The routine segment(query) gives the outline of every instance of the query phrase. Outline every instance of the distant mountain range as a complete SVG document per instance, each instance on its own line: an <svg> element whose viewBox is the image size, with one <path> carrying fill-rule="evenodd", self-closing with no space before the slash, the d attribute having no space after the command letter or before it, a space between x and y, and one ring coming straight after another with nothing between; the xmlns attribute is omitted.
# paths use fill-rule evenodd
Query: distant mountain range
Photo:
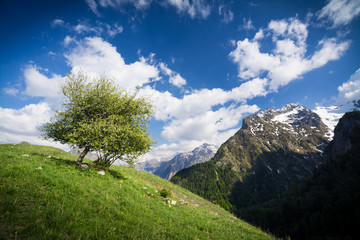
<svg viewBox="0 0 360 240"><path fill-rule="evenodd" d="M154 173L156 175L168 180L173 176L179 171L185 168L191 167L196 164L205 162L211 159L215 154L218 148L214 145L208 144L206 143L196 148L192 152L180 153L176 155L169 161L161 165Z"/></svg>
<svg viewBox="0 0 360 240"><path fill-rule="evenodd" d="M148 161L137 162L134 164L134 168L141 171L153 173L158 169L171 160L171 157L167 158L157 159L146 160Z"/></svg>
<svg viewBox="0 0 360 240"><path fill-rule="evenodd" d="M181 170L173 177L171 181L229 209L233 210L261 203L272 199L306 178L311 176L314 169L319 167L323 163L322 153L325 147L331 139L330 129L324 124L318 114L302 106L295 104L289 104L278 110L267 109L243 119L242 128L232 137L225 142L210 161Z"/></svg>

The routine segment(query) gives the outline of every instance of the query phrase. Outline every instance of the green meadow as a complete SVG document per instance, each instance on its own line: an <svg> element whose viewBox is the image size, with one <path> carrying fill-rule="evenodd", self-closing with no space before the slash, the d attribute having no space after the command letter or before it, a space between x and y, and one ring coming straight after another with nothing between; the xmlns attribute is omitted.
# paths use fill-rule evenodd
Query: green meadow
<svg viewBox="0 0 360 240"><path fill-rule="evenodd" d="M273 237L235 217L225 210L195 195L184 189L154 175L132 169L128 167L113 166L103 175L93 166L91 161L85 161L89 167L84 169L77 167L76 162L77 156L55 148L26 144L6 144L0 146L0 239L273 239ZM164 192L170 193L169 199L164 198Z"/></svg>

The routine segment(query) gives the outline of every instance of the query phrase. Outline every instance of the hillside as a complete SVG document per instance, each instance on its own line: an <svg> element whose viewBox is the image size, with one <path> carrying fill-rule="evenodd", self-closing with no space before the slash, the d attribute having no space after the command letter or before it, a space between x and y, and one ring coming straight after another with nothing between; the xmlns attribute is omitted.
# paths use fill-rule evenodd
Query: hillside
<svg viewBox="0 0 360 240"><path fill-rule="evenodd" d="M206 143L194 149L193 151L184 153L180 153L176 155L168 162L159 167L154 173L156 175L162 178L169 180L173 176L179 171L185 168L192 167L190 166L208 161L214 156L218 148L215 146Z"/></svg>
<svg viewBox="0 0 360 240"><path fill-rule="evenodd" d="M0 145L0 239L273 239L263 232L236 218L221 208L169 182L151 174L120 166L111 166L111 171L102 176L94 168L80 169L76 167L75 162L77 156L55 148L23 144ZM168 203L160 194L161 189L168 189L172 195Z"/></svg>
<svg viewBox="0 0 360 240"><path fill-rule="evenodd" d="M198 164L178 172L171 180L173 182L221 205L226 209L233 210L265 202L279 195L301 181L312 175L312 171L319 166L323 160L321 154L329 139L329 130L317 114L306 108L295 104L289 104L278 110L266 109L244 119L241 129L221 146L212 160L202 164Z"/></svg>
<svg viewBox="0 0 360 240"><path fill-rule="evenodd" d="M299 185L279 198L274 199L267 203L253 207L242 209L238 212L242 219L245 219L265 229L269 229L273 233L282 236L289 236L293 239L358 239L358 233L357 229L360 224L359 216L360 210L360 111L346 113L340 120L334 131L334 139L329 145L325 151L327 162L314 172L313 177Z"/></svg>

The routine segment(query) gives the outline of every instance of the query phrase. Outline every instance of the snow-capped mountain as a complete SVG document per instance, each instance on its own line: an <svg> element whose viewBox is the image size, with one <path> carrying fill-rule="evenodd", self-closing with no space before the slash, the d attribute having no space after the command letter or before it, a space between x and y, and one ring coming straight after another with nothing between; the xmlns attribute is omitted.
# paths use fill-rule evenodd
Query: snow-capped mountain
<svg viewBox="0 0 360 240"><path fill-rule="evenodd" d="M168 180L173 176L179 171L185 168L187 168L196 164L205 162L211 159L215 154L218 148L213 145L206 143L194 149L193 151L184 153L180 153L174 156L170 161L166 163L154 172L154 174Z"/></svg>
<svg viewBox="0 0 360 240"><path fill-rule="evenodd" d="M266 109L248 117L244 118L241 129L224 143L218 150L213 159L203 164L196 165L179 172L170 180L204 197L217 202L225 207L234 206L238 208L260 203L269 200L285 191L298 182L312 175L313 170L319 166L323 160L321 156L330 139L329 129L322 121L319 115L304 107L296 104L288 104L282 108L276 110L272 109Z"/></svg>
<svg viewBox="0 0 360 240"><path fill-rule="evenodd" d="M332 138L334 134L334 131L335 127L339 121L340 118L347 112L349 112L355 110L360 110L360 100L354 100L343 104L342 104L338 106L334 106L326 107L318 106L312 111L319 115L324 123L325 124L329 127L329 134Z"/></svg>

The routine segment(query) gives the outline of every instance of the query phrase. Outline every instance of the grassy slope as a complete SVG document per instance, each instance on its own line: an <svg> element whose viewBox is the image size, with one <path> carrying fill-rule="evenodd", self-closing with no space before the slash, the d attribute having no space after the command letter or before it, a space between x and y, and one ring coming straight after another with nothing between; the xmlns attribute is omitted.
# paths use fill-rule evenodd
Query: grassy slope
<svg viewBox="0 0 360 240"><path fill-rule="evenodd" d="M55 148L31 145L0 145L0 239L133 239L273 239L261 231L234 217L218 206L214 205L195 195L169 182L151 174L124 167L112 166L112 174L108 173L104 176L99 175L95 169L82 170L75 167L76 156ZM164 187L172 191L172 198L178 202L181 198L189 204L168 206L163 203L163 199L158 192Z"/></svg>

